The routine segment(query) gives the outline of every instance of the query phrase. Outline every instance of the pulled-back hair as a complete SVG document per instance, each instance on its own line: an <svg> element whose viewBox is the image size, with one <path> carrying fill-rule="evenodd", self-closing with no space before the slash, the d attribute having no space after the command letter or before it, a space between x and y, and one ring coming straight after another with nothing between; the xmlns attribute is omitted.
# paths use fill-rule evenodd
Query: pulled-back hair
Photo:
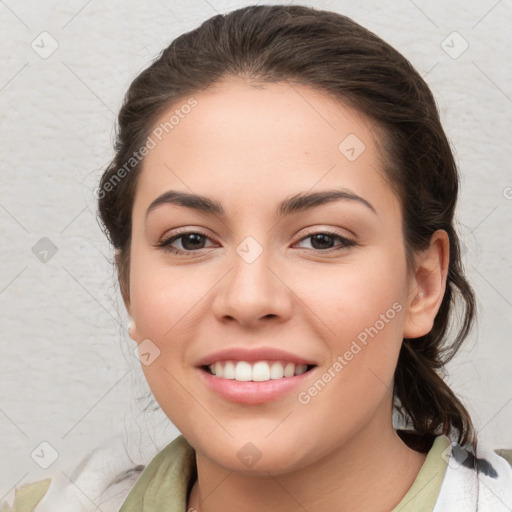
<svg viewBox="0 0 512 512"><path fill-rule="evenodd" d="M98 191L100 218L115 249L120 288L124 298L128 298L132 207L142 162L132 157L146 142L158 118L170 108L225 78L236 77L252 82L284 82L302 84L324 92L365 114L375 125L382 150L383 171L399 197L402 211L404 239L409 266L415 251L427 248L433 233L441 228L449 235L450 251L446 291L431 332L418 338L403 340L394 377L395 406L409 425L422 434L456 434L459 445L471 443L475 451L477 440L469 413L443 379L441 372L446 363L451 360L470 331L475 312L474 294L466 279L461 265L459 241L454 226L454 213L459 188L457 167L441 123L435 101L426 83L406 58L377 36L348 18L337 13L300 6L250 6L208 19L197 28L176 38L131 84L119 113L115 156L104 173ZM451 329L457 304L462 306L457 329Z"/></svg>

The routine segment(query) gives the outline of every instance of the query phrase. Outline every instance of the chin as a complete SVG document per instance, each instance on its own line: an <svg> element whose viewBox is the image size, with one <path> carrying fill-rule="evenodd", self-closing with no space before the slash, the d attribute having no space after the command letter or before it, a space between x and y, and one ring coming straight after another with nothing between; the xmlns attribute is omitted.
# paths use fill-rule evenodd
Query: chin
<svg viewBox="0 0 512 512"><path fill-rule="evenodd" d="M246 435L241 438L226 439L224 443L212 443L211 439L205 440L206 448L203 452L208 459L227 470L254 476L263 476L285 474L300 469L310 463L307 459L311 458L305 451L306 443L302 443L297 440L288 438L282 440L277 437L273 440L263 438L261 442L255 435L252 442L250 436Z"/></svg>

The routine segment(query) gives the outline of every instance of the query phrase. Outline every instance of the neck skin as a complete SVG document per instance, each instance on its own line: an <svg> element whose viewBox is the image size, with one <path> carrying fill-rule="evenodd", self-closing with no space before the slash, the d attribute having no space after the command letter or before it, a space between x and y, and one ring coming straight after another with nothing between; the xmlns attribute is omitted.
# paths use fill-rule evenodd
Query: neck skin
<svg viewBox="0 0 512 512"><path fill-rule="evenodd" d="M230 471L216 465L196 452L198 478L194 484L190 493L187 510L194 509L198 512L254 512L264 510L277 510L284 512L333 510L342 511L388 512L398 505L413 483L427 455L411 449L400 438L390 423L383 427L382 416L377 414L372 422L333 452L311 465L290 473L271 477L256 477Z"/></svg>

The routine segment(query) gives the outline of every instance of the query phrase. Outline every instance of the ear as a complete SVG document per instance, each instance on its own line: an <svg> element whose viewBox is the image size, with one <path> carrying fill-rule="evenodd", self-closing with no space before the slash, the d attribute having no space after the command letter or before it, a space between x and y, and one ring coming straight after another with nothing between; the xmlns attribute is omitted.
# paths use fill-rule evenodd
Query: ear
<svg viewBox="0 0 512 512"><path fill-rule="evenodd" d="M135 321L131 318L130 318L127 329L129 334L130 338L138 344L140 339L137 329Z"/></svg>
<svg viewBox="0 0 512 512"><path fill-rule="evenodd" d="M449 264L449 237L445 230L438 230L432 234L429 248L416 254L415 259L415 268L410 279L408 303L403 336L407 338L416 338L427 334L432 329L435 317L440 307L445 293L447 276Z"/></svg>
<svg viewBox="0 0 512 512"><path fill-rule="evenodd" d="M129 322L127 327L128 333L131 339L138 344L142 339L139 334L137 328L136 322L130 314L130 317Z"/></svg>

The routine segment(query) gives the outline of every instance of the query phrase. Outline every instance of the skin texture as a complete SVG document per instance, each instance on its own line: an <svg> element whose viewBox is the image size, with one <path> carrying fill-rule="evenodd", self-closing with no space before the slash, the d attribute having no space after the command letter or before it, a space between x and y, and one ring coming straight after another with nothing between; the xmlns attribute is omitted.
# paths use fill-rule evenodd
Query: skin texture
<svg viewBox="0 0 512 512"><path fill-rule="evenodd" d="M158 404L196 450L198 474L188 505L202 512L278 509L389 511L398 504L413 482L426 456L406 447L392 427L392 383L402 339L421 336L430 330L444 293L448 260L448 240L444 231L434 233L430 249L416 255L414 268L407 268L400 203L382 172L377 130L367 118L322 93L303 86L280 83L256 85L237 79L226 79L209 90L194 95L198 105L146 155L136 194L133 215L129 296L125 304L134 324L129 335L138 343L149 338L161 352L150 365L141 365ZM235 404L215 394L204 385L195 366L198 359L221 348L238 347L277 347L318 363L304 385L276 401L254 405ZM396 313L307 405L296 398L325 373L361 333L394 306ZM279 219L275 214L277 203L291 196L343 187L372 204L375 212L357 200L339 200ZM206 196L221 203L227 216L223 219L178 205L162 204L146 215L146 209L155 198L170 189ZM178 238L172 245L192 255L177 255L160 250L156 244L176 233L178 227L206 235L197 246ZM250 265L237 252L237 247L249 235L262 247L262 254ZM337 147L351 133L365 144L365 150L352 162ZM262 456L250 469L236 455L250 441ZM331 232L356 242L354 246L341 246L336 236L321 246L310 235ZM160 119L165 121L177 106L173 105Z"/></svg>

